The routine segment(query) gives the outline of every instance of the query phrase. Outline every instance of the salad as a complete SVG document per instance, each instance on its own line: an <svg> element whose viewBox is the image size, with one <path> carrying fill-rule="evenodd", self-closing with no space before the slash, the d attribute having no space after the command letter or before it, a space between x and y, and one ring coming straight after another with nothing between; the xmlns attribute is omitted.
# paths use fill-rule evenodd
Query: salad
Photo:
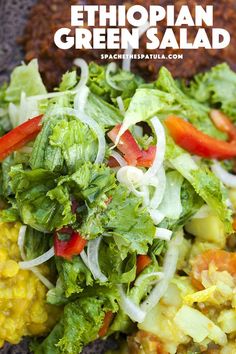
<svg viewBox="0 0 236 354"><path fill-rule="evenodd" d="M0 93L0 116L1 204L0 221L6 225L20 224L18 242L20 254L19 269L32 272L47 290L45 301L57 310L57 322L45 339L34 337L31 348L35 354L78 354L91 341L112 335L119 339L122 347L116 353L146 354L185 353L235 353L236 319L236 220L234 216L236 208L236 181L235 168L236 146L236 75L226 64L221 64L202 74L197 75L190 83L174 79L166 68L161 68L156 81L149 83L131 72L120 69L113 63L103 66L75 59L75 70L64 74L59 87L49 94L40 77L36 60L15 68L9 84L2 87ZM41 272L41 265L47 265L48 273Z"/></svg>

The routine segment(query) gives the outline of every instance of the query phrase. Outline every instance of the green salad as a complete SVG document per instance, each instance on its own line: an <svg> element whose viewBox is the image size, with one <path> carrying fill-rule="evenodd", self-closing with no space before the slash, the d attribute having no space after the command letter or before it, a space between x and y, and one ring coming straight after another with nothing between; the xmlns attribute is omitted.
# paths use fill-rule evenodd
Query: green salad
<svg viewBox="0 0 236 354"><path fill-rule="evenodd" d="M155 82L147 83L139 76L119 68L113 63L103 67L77 58L73 71L65 73L58 88L53 93L48 93L39 74L37 60L14 68L9 85L3 86L0 91L0 152L1 167L0 184L1 203L0 220L5 223L21 222L18 243L21 254L20 269L32 270L48 290L45 301L59 309L61 318L46 338L34 338L31 347L34 354L79 354L89 342L112 335L122 344L116 353L145 354L183 354L212 353L229 354L236 353L236 244L234 214L236 207L236 180L235 171L236 143L236 75L226 64L221 64L187 82L174 79L166 68L161 68ZM45 263L51 272L46 277L38 267Z"/></svg>

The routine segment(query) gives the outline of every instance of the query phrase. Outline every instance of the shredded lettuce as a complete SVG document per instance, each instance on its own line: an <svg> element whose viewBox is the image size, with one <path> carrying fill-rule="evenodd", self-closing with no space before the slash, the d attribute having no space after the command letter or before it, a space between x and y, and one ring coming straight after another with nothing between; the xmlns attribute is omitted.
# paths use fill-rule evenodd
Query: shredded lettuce
<svg viewBox="0 0 236 354"><path fill-rule="evenodd" d="M63 315L60 321L46 339L40 344L35 347L35 354L61 354L59 353L69 354L80 353L84 346L97 338L98 332L102 325L105 315L109 311L115 312L118 310L118 306L116 302L117 297L117 293L114 289L110 289L99 287L95 287L90 289L88 293L73 302L71 302L65 306Z"/></svg>
<svg viewBox="0 0 236 354"><path fill-rule="evenodd" d="M104 100L111 103L116 101L115 98L121 95L123 99L127 99L133 96L134 93L138 86L143 83L143 80L138 76L130 72L124 71L117 67L117 72L112 75L112 80L121 90L116 90L110 86L106 79L106 66L100 66L93 62L89 64L89 78L88 85L91 91L98 96L99 96Z"/></svg>
<svg viewBox="0 0 236 354"><path fill-rule="evenodd" d="M217 177L211 172L207 166L203 165L198 166L194 161L189 154L185 153L175 158L170 160L174 167L188 180L195 190L198 195L203 199L222 221L225 226L225 231L228 233L232 232L232 223L231 210L227 206L227 194L225 189L223 185Z"/></svg>
<svg viewBox="0 0 236 354"><path fill-rule="evenodd" d="M68 72L65 73L62 77L62 78L61 82L59 86L59 91L61 92L69 90L75 87L77 83L77 75L75 69L74 71Z"/></svg>
<svg viewBox="0 0 236 354"><path fill-rule="evenodd" d="M56 184L56 178L55 174L49 171L41 169L37 169L32 171L24 171L20 165L17 165L12 167L10 174L11 180L11 187L15 195L17 205L22 221L26 224L37 230L44 232L49 232L66 225L73 223L75 220L75 216L71 210L71 204L70 195L68 189L62 186L55 190Z"/></svg>
<svg viewBox="0 0 236 354"><path fill-rule="evenodd" d="M36 59L34 59L27 65L23 64L15 68L12 73L11 76L10 84L6 91L6 101L13 103L19 103L20 101L22 92L24 92L27 96L31 96L43 94L47 93L46 89L42 81L38 68L38 63Z"/></svg>
<svg viewBox="0 0 236 354"><path fill-rule="evenodd" d="M189 87L183 86L188 95L199 102L219 108L228 115L234 120L236 119L236 73L225 63L213 67L210 71L196 75L190 83Z"/></svg>
<svg viewBox="0 0 236 354"><path fill-rule="evenodd" d="M186 95L179 87L177 83L173 78L170 72L164 67L162 67L159 72L158 78L156 82L156 87L160 90L171 95L173 101L171 106L165 108L164 112L163 112L165 116L172 114L185 118L199 129L205 133L214 137L222 139L226 139L226 135L218 130L216 128L209 117L209 113L210 111L209 107L198 102L194 99Z"/></svg>

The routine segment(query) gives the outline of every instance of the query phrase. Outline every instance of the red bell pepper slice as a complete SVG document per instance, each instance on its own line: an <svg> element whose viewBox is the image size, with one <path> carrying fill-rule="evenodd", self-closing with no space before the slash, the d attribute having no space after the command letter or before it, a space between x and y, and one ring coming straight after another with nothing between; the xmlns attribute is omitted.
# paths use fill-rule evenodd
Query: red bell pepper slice
<svg viewBox="0 0 236 354"><path fill-rule="evenodd" d="M113 319L113 313L110 311L106 313L104 319L103 324L99 331L99 337L104 337L107 333L110 325Z"/></svg>
<svg viewBox="0 0 236 354"><path fill-rule="evenodd" d="M186 121L178 117L174 116L170 116L164 121L172 137L177 144L186 150L193 154L206 158L215 158L221 160L236 157L236 141L229 142L221 141L207 135L196 129L193 125Z"/></svg>
<svg viewBox="0 0 236 354"><path fill-rule="evenodd" d="M151 262L151 258L147 255L139 255L137 256L136 267L136 275L139 275Z"/></svg>
<svg viewBox="0 0 236 354"><path fill-rule="evenodd" d="M27 121L19 126L18 126L12 130L2 137L0 139L0 161L4 160L5 158L13 152L19 149L32 140L37 136L41 129L41 125L40 124L43 116L41 115Z"/></svg>
<svg viewBox="0 0 236 354"><path fill-rule="evenodd" d="M138 158L142 156L141 150L138 145L131 133L127 130L121 137L118 144L117 145L118 150L124 154L124 157L128 164L131 165L136 166ZM116 125L112 130L108 132L108 136L114 144L116 142L116 138L120 130L121 126L122 125Z"/></svg>
<svg viewBox="0 0 236 354"><path fill-rule="evenodd" d="M69 227L65 228L63 228L55 233L54 236L54 245L55 255L58 256L62 257L69 260L75 255L76 255L80 254L83 250L87 242L80 234ZM67 241L60 240L58 236L58 233L68 234L71 238Z"/></svg>
<svg viewBox="0 0 236 354"><path fill-rule="evenodd" d="M232 122L229 117L225 115L225 114L218 110L215 109L210 112L210 116L216 127L223 132L227 133L229 137L229 140L236 140L236 127Z"/></svg>
<svg viewBox="0 0 236 354"><path fill-rule="evenodd" d="M155 158L156 152L156 146L151 146L146 150L142 150L142 155L137 161L137 166L142 167L151 167Z"/></svg>

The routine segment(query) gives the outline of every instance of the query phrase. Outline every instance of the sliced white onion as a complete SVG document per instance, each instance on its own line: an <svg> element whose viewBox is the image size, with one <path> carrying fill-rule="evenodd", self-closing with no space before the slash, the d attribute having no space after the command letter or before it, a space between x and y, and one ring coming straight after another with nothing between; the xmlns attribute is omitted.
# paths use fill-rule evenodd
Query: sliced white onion
<svg viewBox="0 0 236 354"><path fill-rule="evenodd" d="M115 84L110 74L112 73L116 73L117 69L117 66L115 62L112 62L108 64L106 71L106 80L109 86L110 86L114 89L119 91L123 91L122 90L119 86Z"/></svg>
<svg viewBox="0 0 236 354"><path fill-rule="evenodd" d="M181 199L181 191L183 180L183 178L181 174L180 174L176 171L172 171L168 173L167 173L165 193L164 192L164 197L160 206L159 209L165 216L171 219L175 219L175 220L179 219L183 209Z"/></svg>
<svg viewBox="0 0 236 354"><path fill-rule="evenodd" d="M146 312L140 309L140 307L138 306L130 300L130 299L125 293L122 285L118 285L118 288L120 296L119 303L122 310L128 315L131 320L135 322L142 323L144 320L146 316Z"/></svg>
<svg viewBox="0 0 236 354"><path fill-rule="evenodd" d="M146 175L151 176L155 176L160 168L163 164L165 155L166 144L166 140L165 131L162 124L161 123L157 117L155 117L151 119L151 120L157 139L156 153L155 156L152 166L150 167L146 173Z"/></svg>
<svg viewBox="0 0 236 354"><path fill-rule="evenodd" d="M149 209L149 212L152 219L155 225L158 225L165 217L165 215L161 213L161 212L157 210Z"/></svg>
<svg viewBox="0 0 236 354"><path fill-rule="evenodd" d="M155 281L155 283L159 280L163 278L164 276L163 272L151 272L153 273L144 274L139 276L135 282L135 286L140 286L144 280L145 280L151 277L158 278Z"/></svg>
<svg viewBox="0 0 236 354"><path fill-rule="evenodd" d="M140 187L142 194L143 192L143 204L145 207L149 207L150 202L149 189L147 185L143 185Z"/></svg>
<svg viewBox="0 0 236 354"><path fill-rule="evenodd" d="M168 289L169 284L175 273L179 254L179 249L183 239L183 233L181 229L176 235L168 244L168 250L165 256L163 266L163 274L164 274L163 278L153 289L147 298L143 302L141 305L141 309L146 312L148 312L154 308Z"/></svg>
<svg viewBox="0 0 236 354"><path fill-rule="evenodd" d="M29 269L33 267L37 266L44 263L50 259L54 256L54 247L50 247L52 248L50 249L42 255L32 260L27 261L19 262L19 267L22 269Z"/></svg>
<svg viewBox="0 0 236 354"><path fill-rule="evenodd" d="M125 114L125 110L124 103L121 96L119 96L116 98L117 102L120 112L124 115Z"/></svg>
<svg viewBox="0 0 236 354"><path fill-rule="evenodd" d="M127 165L127 163L123 157L117 152L113 150L112 149L111 155L119 164L122 168L123 167Z"/></svg>
<svg viewBox="0 0 236 354"><path fill-rule="evenodd" d="M24 248L25 238L27 227L26 225L22 225L20 228L18 238L18 245L20 252L20 253L22 260L25 260L25 255Z"/></svg>
<svg viewBox="0 0 236 354"><path fill-rule="evenodd" d="M142 170L136 167L132 166L124 166L119 169L117 173L117 180L121 183L127 186L128 189L133 192L136 196L141 197L143 196L143 192L138 191L135 187L139 187L143 184L144 174Z"/></svg>
<svg viewBox="0 0 236 354"><path fill-rule="evenodd" d="M101 282L105 282L108 280L106 276L102 273L99 264L99 248L102 238L101 236L97 238L88 242L87 254L88 256L88 266L90 270L93 275L94 279L100 280Z"/></svg>
<svg viewBox="0 0 236 354"><path fill-rule="evenodd" d="M211 212L211 210L209 206L207 205L203 205L192 217L192 219L200 219L208 217Z"/></svg>
<svg viewBox="0 0 236 354"><path fill-rule="evenodd" d="M96 163L102 163L104 159L106 146L105 134L97 122L83 112L70 108L57 108L53 110L52 110L51 114L60 115L67 115L74 116L79 120L90 127L98 137L98 146L99 144L97 156L95 162Z"/></svg>
<svg viewBox="0 0 236 354"><path fill-rule="evenodd" d="M77 93L74 98L74 107L76 110L84 112L87 101L90 91L88 87L87 86L83 86L79 88Z"/></svg>
<svg viewBox="0 0 236 354"><path fill-rule="evenodd" d="M127 49L125 50L124 54L125 58L123 60L122 66L123 70L130 71L131 67L131 56L133 51L133 47L129 44ZM142 36L147 30L150 26L150 23L148 22L142 26L140 26L138 30L139 30L139 38L143 37ZM126 57L127 55L127 59Z"/></svg>
<svg viewBox="0 0 236 354"><path fill-rule="evenodd" d="M80 254L81 257L84 263L87 267L88 269L89 267L88 257L85 251L83 250Z"/></svg>
<svg viewBox="0 0 236 354"><path fill-rule="evenodd" d="M215 174L227 187L236 188L236 175L234 175L225 170L220 164L219 162L215 161L211 167L212 170Z"/></svg>
<svg viewBox="0 0 236 354"><path fill-rule="evenodd" d="M155 237L162 240L170 241L171 237L173 232L170 230L163 228L156 228L156 232Z"/></svg>
<svg viewBox="0 0 236 354"><path fill-rule="evenodd" d="M80 80L76 87L75 86L75 91L81 87L86 85L88 81L89 77L89 69L88 65L84 59L78 58L76 59L75 59L73 63L78 67L80 68L81 72L80 76Z"/></svg>
<svg viewBox="0 0 236 354"><path fill-rule="evenodd" d="M41 273L37 267L32 267L34 268L30 268L30 269L35 275L49 290L55 287L54 286L42 273Z"/></svg>
<svg viewBox="0 0 236 354"><path fill-rule="evenodd" d="M163 167L161 167L158 172L156 177L157 177L158 184L157 185L153 196L150 202L150 206L149 204L150 209L157 209L158 207L161 203L163 199L165 193L166 183L166 176L165 171ZM145 178L147 179L149 178L147 174L145 174Z"/></svg>

